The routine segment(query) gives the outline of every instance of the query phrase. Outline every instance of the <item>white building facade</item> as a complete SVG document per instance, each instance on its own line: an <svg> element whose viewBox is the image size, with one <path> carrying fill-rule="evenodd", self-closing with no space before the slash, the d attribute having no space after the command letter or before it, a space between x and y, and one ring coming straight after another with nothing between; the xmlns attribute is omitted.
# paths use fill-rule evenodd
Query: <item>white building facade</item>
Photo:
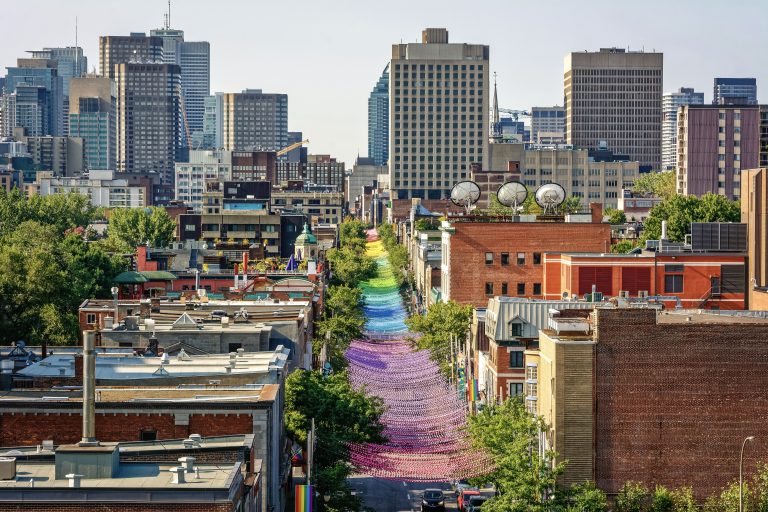
<svg viewBox="0 0 768 512"><path fill-rule="evenodd" d="M662 170L669 170L677 167L677 132L678 110L681 105L704 104L704 92L695 92L693 88L683 88L673 92L667 93L663 95L662 104L663 119L662 126Z"/></svg>
<svg viewBox="0 0 768 512"><path fill-rule="evenodd" d="M176 201L182 201L196 213L202 213L203 193L207 181L221 182L231 180L232 170L232 164L231 151L221 150L191 150L189 156L189 162L176 162L175 167L175 197Z"/></svg>

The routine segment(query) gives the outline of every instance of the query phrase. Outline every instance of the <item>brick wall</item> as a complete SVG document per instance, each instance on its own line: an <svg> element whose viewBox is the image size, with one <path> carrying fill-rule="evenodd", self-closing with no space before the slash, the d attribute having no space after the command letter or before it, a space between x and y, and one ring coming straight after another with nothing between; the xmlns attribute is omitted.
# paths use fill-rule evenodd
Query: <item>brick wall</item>
<svg viewBox="0 0 768 512"><path fill-rule="evenodd" d="M567 223L455 222L451 226L456 229L450 240L450 264L451 268L450 299L477 307L485 307L490 296L503 294L502 283L507 282L507 296L513 296L543 298L543 254L549 252L606 252L610 246L610 228L609 224ZM517 265L517 252L525 252L525 265ZM485 282L493 282L493 295L485 295ZM501 265L501 253L509 253L509 265ZM485 259L486 252L493 253L493 263L486 266ZM518 296L518 283L525 283L525 293ZM534 283L542 284L542 293L534 294ZM534 253L542 254L541 264L534 264Z"/></svg>
<svg viewBox="0 0 768 512"><path fill-rule="evenodd" d="M768 460L768 393L768 323L737 323L725 324L699 323L655 324L655 312L646 310L597 310L595 390L596 410L595 437L595 478L598 486L613 494L628 480L671 486L691 485L698 498L706 497L738 477L738 459L741 443L746 436L754 435L756 439L745 450L745 473L751 477L758 460Z"/></svg>

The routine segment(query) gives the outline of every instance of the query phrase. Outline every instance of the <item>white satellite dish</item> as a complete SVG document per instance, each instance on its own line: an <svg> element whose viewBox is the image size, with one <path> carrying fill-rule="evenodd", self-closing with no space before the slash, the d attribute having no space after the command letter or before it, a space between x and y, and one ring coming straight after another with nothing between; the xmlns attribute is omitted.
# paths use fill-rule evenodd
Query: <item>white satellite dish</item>
<svg viewBox="0 0 768 512"><path fill-rule="evenodd" d="M497 198L502 205L512 208L516 210L522 206L528 195L528 191L524 184L518 181L511 181L501 185L497 191Z"/></svg>
<svg viewBox="0 0 768 512"><path fill-rule="evenodd" d="M479 186L474 181L462 181L455 184L450 193L450 200L458 206L464 207L468 215L471 206L475 204L479 200L481 193Z"/></svg>
<svg viewBox="0 0 768 512"><path fill-rule="evenodd" d="M565 201L566 195L564 188L558 184L552 183L540 186L535 193L535 200L542 208L544 214L550 213L555 213L557 207Z"/></svg>

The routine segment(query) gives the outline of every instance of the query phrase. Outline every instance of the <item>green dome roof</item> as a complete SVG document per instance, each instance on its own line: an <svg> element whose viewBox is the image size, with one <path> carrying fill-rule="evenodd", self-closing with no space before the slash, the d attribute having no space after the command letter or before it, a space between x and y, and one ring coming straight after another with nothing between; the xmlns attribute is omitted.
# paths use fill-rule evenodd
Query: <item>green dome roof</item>
<svg viewBox="0 0 768 512"><path fill-rule="evenodd" d="M317 244L317 238L310 232L309 227L307 223L305 223L303 232L297 237L295 244L298 245Z"/></svg>

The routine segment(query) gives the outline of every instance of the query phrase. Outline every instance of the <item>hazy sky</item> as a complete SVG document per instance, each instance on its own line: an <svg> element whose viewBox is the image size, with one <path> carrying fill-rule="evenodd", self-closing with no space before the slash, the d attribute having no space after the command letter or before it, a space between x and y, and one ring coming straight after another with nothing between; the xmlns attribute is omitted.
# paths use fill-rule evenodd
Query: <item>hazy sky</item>
<svg viewBox="0 0 768 512"><path fill-rule="evenodd" d="M392 43L417 41L424 27L447 27L451 42L490 44L491 70L498 72L499 100L501 107L517 109L563 104L563 58L566 53L613 46L664 52L664 92L688 85L705 93L705 101L710 103L714 76L757 77L759 101L768 102L768 0L585 0L581 1L489 0L334 0L252 1L230 0L173 0L171 26L184 30L186 39L211 41L212 91L235 92L248 87L289 94L289 129L303 131L311 153L331 153L351 166L356 155L367 155L367 98L389 58ZM162 26L166 0L1 0L3 21L0 67L12 66L25 50L75 44L75 15L79 21L79 45L84 47L90 66L98 68L98 35L126 35L132 31L147 31Z"/></svg>

